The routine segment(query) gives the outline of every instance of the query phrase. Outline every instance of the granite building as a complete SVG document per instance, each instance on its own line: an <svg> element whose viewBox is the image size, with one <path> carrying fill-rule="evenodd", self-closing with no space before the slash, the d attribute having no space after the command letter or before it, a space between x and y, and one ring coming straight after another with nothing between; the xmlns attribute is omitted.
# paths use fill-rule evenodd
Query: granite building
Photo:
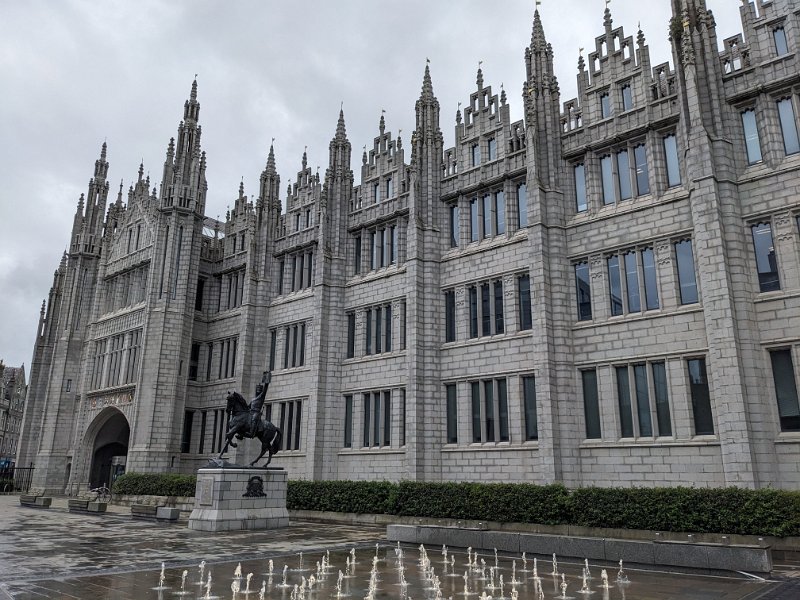
<svg viewBox="0 0 800 600"><path fill-rule="evenodd" d="M721 41L704 0L672 0L672 62L652 64L644 34L629 37L607 9L601 33L578 65L578 97L562 102L542 21L536 12L529 46L524 49L523 120L511 121L508 99L484 82L482 71L455 121L454 146L445 148L433 78L426 65L408 149L381 123L370 150L361 157L360 183L356 186L343 113L339 114L324 174L311 172L306 159L283 195L272 147L254 199L240 192L224 222L205 216L206 185L196 82L192 87L176 137L169 141L160 183L142 176L110 202L105 143L86 194L79 199L70 239L40 319L18 463L35 462L34 486L71 493L109 481L120 470L192 472L223 445L225 391L235 387L250 397L264 370L274 372L264 410L284 432L282 450L274 459L295 478L562 482L569 486L689 485L800 488L800 412L796 385L800 360L800 60L800 6L793 0L746 0L741 7L743 34ZM257 444L243 444L239 449L252 455Z"/></svg>
<svg viewBox="0 0 800 600"><path fill-rule="evenodd" d="M15 458L19 442L27 387L26 382L25 367L8 367L0 360L0 469L4 469L15 465ZM29 465L17 465L21 467L26 467Z"/></svg>

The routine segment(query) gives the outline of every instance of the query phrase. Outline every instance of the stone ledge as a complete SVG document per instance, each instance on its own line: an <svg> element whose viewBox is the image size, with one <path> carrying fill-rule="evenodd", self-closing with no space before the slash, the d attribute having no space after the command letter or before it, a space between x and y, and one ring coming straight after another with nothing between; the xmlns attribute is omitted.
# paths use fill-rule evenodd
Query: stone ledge
<svg viewBox="0 0 800 600"><path fill-rule="evenodd" d="M107 503L94 501L87 499L82 499L70 498L68 501L68 510L70 513L89 514L96 514L105 513L107 510Z"/></svg>
<svg viewBox="0 0 800 600"><path fill-rule="evenodd" d="M37 495L20 495L20 505L22 506L38 508L50 508L52 501L52 497Z"/></svg>

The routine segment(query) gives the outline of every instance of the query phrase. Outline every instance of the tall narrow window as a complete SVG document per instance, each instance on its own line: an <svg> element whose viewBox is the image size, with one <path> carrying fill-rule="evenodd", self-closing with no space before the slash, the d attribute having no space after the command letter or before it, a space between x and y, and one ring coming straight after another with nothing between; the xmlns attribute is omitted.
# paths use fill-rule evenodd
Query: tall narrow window
<svg viewBox="0 0 800 600"><path fill-rule="evenodd" d="M781 431L800 431L800 409L793 363L790 349L770 351L773 376L777 400Z"/></svg>
<svg viewBox="0 0 800 600"><path fill-rule="evenodd" d="M591 294L591 287L589 273L589 265L587 261L575 264L576 292L578 315L578 320L592 320Z"/></svg>
<svg viewBox="0 0 800 600"><path fill-rule="evenodd" d="M446 403L447 425L447 444L458 444L457 411L457 389L455 384L448 384L446 387Z"/></svg>
<svg viewBox="0 0 800 600"><path fill-rule="evenodd" d="M376 269L376 232L374 231L369 233L370 246L369 250L370 254L370 270Z"/></svg>
<svg viewBox="0 0 800 600"><path fill-rule="evenodd" d="M612 316L617 316L623 314L622 293L622 286L621 282L619 256L615 255L607 258L611 313Z"/></svg>
<svg viewBox="0 0 800 600"><path fill-rule="evenodd" d="M193 343L191 346L188 379L191 381L197 381L198 377L198 367L200 351L200 343Z"/></svg>
<svg viewBox="0 0 800 600"><path fill-rule="evenodd" d="M678 277L679 281L681 304L689 304L698 302L698 292L694 267L694 263L691 240L683 240L683 241L675 243L675 247Z"/></svg>
<svg viewBox="0 0 800 600"><path fill-rule="evenodd" d="M775 291L780 289L780 283L775 250L770 223L760 223L751 227L754 245L759 283L759 288L761 292Z"/></svg>
<svg viewBox="0 0 800 600"><path fill-rule="evenodd" d="M469 290L470 332L470 338L474 338L478 337L478 295L476 286L471 286Z"/></svg>
<svg viewBox="0 0 800 600"><path fill-rule="evenodd" d="M347 448L352 447L352 431L353 409L353 395L346 395L345 400L344 434L344 441L343 446Z"/></svg>
<svg viewBox="0 0 800 600"><path fill-rule="evenodd" d="M630 85L626 84L621 87L621 94L623 110L624 111L630 110L633 106L632 90Z"/></svg>
<svg viewBox="0 0 800 600"><path fill-rule="evenodd" d="M493 283L494 293L494 333L499 334L504 332L504 317L503 294L503 285L501 280L498 280Z"/></svg>
<svg viewBox="0 0 800 600"><path fill-rule="evenodd" d="M386 198L390 198L394 197L394 191L393 180L390 176L386 181Z"/></svg>
<svg viewBox="0 0 800 600"><path fill-rule="evenodd" d="M486 431L486 437L485 441L490 442L496 442L495 427L495 422L494 383L491 379L483 382L484 404L484 419Z"/></svg>
<svg viewBox="0 0 800 600"><path fill-rule="evenodd" d="M498 415L499 437L499 441L504 442L509 442L508 411L507 388L507 383L506 379L498 379L496 381L498 401Z"/></svg>
<svg viewBox="0 0 800 600"><path fill-rule="evenodd" d="M269 366L270 371L274 370L275 366L275 359L277 339L277 330L273 329L270 333L270 341Z"/></svg>
<svg viewBox="0 0 800 600"><path fill-rule="evenodd" d="M355 313L347 313L348 330L347 328L347 347L346 358L354 358L355 352Z"/></svg>
<svg viewBox="0 0 800 600"><path fill-rule="evenodd" d="M609 155L601 158L601 175L603 194L603 201L605 205L613 204L615 201L615 187L613 177L613 168L612 157Z"/></svg>
<svg viewBox="0 0 800 600"><path fill-rule="evenodd" d="M383 428L381 445L386 446L391 445L391 418L392 414L391 407L391 391L383 391Z"/></svg>
<svg viewBox="0 0 800 600"><path fill-rule="evenodd" d="M371 407L372 405L371 400L372 394L368 392L363 394L363 447L370 447L370 437L371 415Z"/></svg>
<svg viewBox="0 0 800 600"><path fill-rule="evenodd" d="M756 118L755 110L750 109L741 113L741 117L742 121L748 164L754 164L762 161L762 156Z"/></svg>
<svg viewBox="0 0 800 600"><path fill-rule="evenodd" d="M789 53L788 46L785 31L783 27L779 27L773 30L773 37L777 56L782 56Z"/></svg>
<svg viewBox="0 0 800 600"><path fill-rule="evenodd" d="M519 324L519 330L528 330L532 329L532 313L530 289L530 277L526 274L518 277L519 309L520 319Z"/></svg>
<svg viewBox="0 0 800 600"><path fill-rule="evenodd" d="M375 353L379 355L382 351L382 308L377 306L374 310L375 314Z"/></svg>
<svg viewBox="0 0 800 600"><path fill-rule="evenodd" d="M655 397L656 412L659 436L671 436L672 432L665 366L665 362L656 362L651 364L651 368L653 380L653 386Z"/></svg>
<svg viewBox="0 0 800 600"><path fill-rule="evenodd" d="M282 258L278 263L278 295L282 295L284 291L284 282L285 262Z"/></svg>
<svg viewBox="0 0 800 600"><path fill-rule="evenodd" d="M523 183L517 186L517 212L519 221L519 229L527 227L528 223L527 189L526 184Z"/></svg>
<svg viewBox="0 0 800 600"><path fill-rule="evenodd" d="M362 238L360 234L355 237L354 260L354 274L359 274L361 271Z"/></svg>
<svg viewBox="0 0 800 600"><path fill-rule="evenodd" d="M488 160L495 160L497 157L497 146L495 138L490 138L488 141Z"/></svg>
<svg viewBox="0 0 800 600"><path fill-rule="evenodd" d="M627 366L616 367L617 392L620 418L620 425L621 437L625 438L629 438L634 436L632 411L631 404L629 375Z"/></svg>
<svg viewBox="0 0 800 600"><path fill-rule="evenodd" d="M477 198L470 199L470 240L473 242L478 241L480 236L479 232L478 207Z"/></svg>
<svg viewBox="0 0 800 600"><path fill-rule="evenodd" d="M390 252L390 264L397 264L398 242L398 226L394 225L390 227L391 236L390 243L391 247Z"/></svg>
<svg viewBox="0 0 800 600"><path fill-rule="evenodd" d="M695 430L695 435L714 435L714 430L713 420L705 361L704 359L689 359L687 363Z"/></svg>
<svg viewBox="0 0 800 600"><path fill-rule="evenodd" d="M471 158L473 167L480 165L481 159L480 145L476 143L471 146Z"/></svg>
<svg viewBox="0 0 800 600"><path fill-rule="evenodd" d="M392 352L392 308L391 304L386 304L384 311L385 324L384 331L384 347L386 352Z"/></svg>
<svg viewBox="0 0 800 600"><path fill-rule="evenodd" d="M495 194L495 231L497 235L504 234L506 230L505 205L505 201L504 192L500 191Z"/></svg>
<svg viewBox="0 0 800 600"><path fill-rule="evenodd" d="M653 248L646 248L641 251L643 272L645 296L645 305L647 310L651 310L658 309L660 305L658 291L656 265L655 266Z"/></svg>
<svg viewBox="0 0 800 600"><path fill-rule="evenodd" d="M617 176L619 191L619 196L620 200L630 199L632 196L631 185L631 177L629 155L628 150L624 150L617 153Z"/></svg>
<svg viewBox="0 0 800 600"><path fill-rule="evenodd" d="M381 197L380 190L380 184L381 183L377 182L373 184L374 196L374 202L376 203L380 202L380 195Z"/></svg>
<svg viewBox="0 0 800 600"><path fill-rule="evenodd" d="M522 377L525 424L525 439L529 441L532 440L538 440L538 426L536 404L536 397L535 378L531 376Z"/></svg>
<svg viewBox="0 0 800 600"><path fill-rule="evenodd" d="M491 327L491 305L490 286L487 282L481 285L481 336L489 336L492 334Z"/></svg>
<svg viewBox="0 0 800 600"><path fill-rule="evenodd" d="M291 327L286 327L284 330L284 355L283 368L285 369L289 368L289 358L291 350Z"/></svg>
<svg viewBox="0 0 800 600"><path fill-rule="evenodd" d="M646 145L642 144L634 147L635 174L636 176L636 193L640 196L650 193Z"/></svg>
<svg viewBox="0 0 800 600"><path fill-rule="evenodd" d="M605 93L600 96L601 118L606 118L612 116L612 108L611 99L608 93Z"/></svg>
<svg viewBox="0 0 800 600"><path fill-rule="evenodd" d="M782 134L784 144L785 154L790 155L800 152L800 142L794 110L791 98L786 98L777 103Z"/></svg>
<svg viewBox="0 0 800 600"><path fill-rule="evenodd" d="M449 206L449 211L450 225L449 229L450 233L450 246L451 248L459 246L459 238L460 234L459 227L459 208L457 204Z"/></svg>
<svg viewBox="0 0 800 600"><path fill-rule="evenodd" d="M400 406L399 438L399 442L401 446L406 446L406 399L405 390L406 389L402 388L399 390L401 407Z"/></svg>
<svg viewBox="0 0 800 600"><path fill-rule="evenodd" d="M573 168L576 193L576 206L577 212L585 212L588 208L586 189L585 168L583 164L579 164Z"/></svg>
<svg viewBox="0 0 800 600"><path fill-rule="evenodd" d="M647 370L645 364L639 364L633 366L634 376L634 385L636 396L637 412L639 431L639 435L645 437L650 437L653 435L649 396Z"/></svg>
<svg viewBox="0 0 800 600"><path fill-rule="evenodd" d="M446 327L445 343L455 341L456 337L455 316L455 291L451 290L445 292Z"/></svg>
<svg viewBox="0 0 800 600"><path fill-rule="evenodd" d="M474 381L476 382L471 382L471 400L472 432L472 443L479 443L482 441L481 422L481 401L480 382Z"/></svg>
<svg viewBox="0 0 800 600"><path fill-rule="evenodd" d="M680 166L677 145L677 140L675 135L670 135L663 138L663 143L667 169L667 175L668 187L673 187L681 184Z"/></svg>
<svg viewBox="0 0 800 600"><path fill-rule="evenodd" d="M365 311L365 355L372 355L372 312L370 308Z"/></svg>
<svg viewBox="0 0 800 600"><path fill-rule="evenodd" d="M586 439L597 439L601 438L601 432L596 370L586 370L581 372L583 392L586 430Z"/></svg>
<svg viewBox="0 0 800 600"><path fill-rule="evenodd" d="M492 199L490 195L485 195L482 200L483 218L482 222L483 224L483 237L488 238L492 236Z"/></svg>
<svg viewBox="0 0 800 600"><path fill-rule="evenodd" d="M181 443L181 453L187 453L190 451L192 431L194 411L187 410L184 415L184 419Z"/></svg>
<svg viewBox="0 0 800 600"><path fill-rule="evenodd" d="M628 312L637 312L641 310L641 301L639 287L638 273L637 256L633 250L623 255L625 271L627 299L628 307Z"/></svg>

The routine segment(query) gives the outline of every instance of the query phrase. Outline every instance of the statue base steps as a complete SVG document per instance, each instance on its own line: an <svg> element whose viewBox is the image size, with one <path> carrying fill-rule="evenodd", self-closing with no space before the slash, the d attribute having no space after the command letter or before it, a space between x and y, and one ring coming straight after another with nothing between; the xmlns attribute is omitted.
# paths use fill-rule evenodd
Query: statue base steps
<svg viewBox="0 0 800 600"><path fill-rule="evenodd" d="M194 508L189 519L189 529L207 531L260 530L282 528L288 526L289 520L286 502L288 474L283 468L203 468L198 470Z"/></svg>

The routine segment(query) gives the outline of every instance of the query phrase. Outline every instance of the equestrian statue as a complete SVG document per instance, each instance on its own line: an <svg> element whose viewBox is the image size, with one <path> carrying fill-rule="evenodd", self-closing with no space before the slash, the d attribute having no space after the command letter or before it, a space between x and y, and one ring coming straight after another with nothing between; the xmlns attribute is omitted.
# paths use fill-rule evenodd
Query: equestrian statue
<svg viewBox="0 0 800 600"><path fill-rule="evenodd" d="M282 438L282 431L270 422L262 419L261 414L266 395L267 389L271 380L271 373L266 371L256 389L256 395L249 405L240 393L231 390L227 396L227 402L226 413L229 419L227 432L225 437L226 441L218 457L219 461L229 446L236 448L238 444L233 441L234 436L239 440L257 438L262 442L261 451L257 458L249 464L253 467L268 451L268 460L264 466L269 465L274 454L280 449Z"/></svg>

